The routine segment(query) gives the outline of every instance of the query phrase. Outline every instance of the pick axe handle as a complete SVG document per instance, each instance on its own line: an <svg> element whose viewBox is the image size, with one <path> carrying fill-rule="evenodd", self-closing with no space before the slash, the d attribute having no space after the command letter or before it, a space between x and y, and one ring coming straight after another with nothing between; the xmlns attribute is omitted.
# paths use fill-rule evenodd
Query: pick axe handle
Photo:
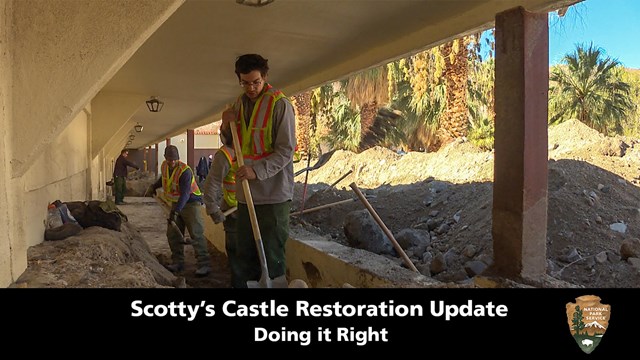
<svg viewBox="0 0 640 360"><path fill-rule="evenodd" d="M253 201L248 181L247 179L242 179L242 185L246 200L255 241L261 265L263 278L269 279L269 275L265 252L263 244ZM237 132L236 122L234 121L230 126L232 135L236 158L239 167L244 166L244 163L242 151Z"/></svg>

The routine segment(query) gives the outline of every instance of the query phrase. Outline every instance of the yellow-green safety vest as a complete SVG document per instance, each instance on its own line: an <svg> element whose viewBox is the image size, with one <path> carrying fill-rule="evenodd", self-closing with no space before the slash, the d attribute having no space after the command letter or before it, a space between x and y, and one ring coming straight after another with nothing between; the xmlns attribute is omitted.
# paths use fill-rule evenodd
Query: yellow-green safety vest
<svg viewBox="0 0 640 360"><path fill-rule="evenodd" d="M239 109L237 122L239 139L242 147L243 158L256 160L267 156L273 152L272 134L273 116L274 108L276 101L286 96L279 90L274 90L270 84L266 84L263 92L257 100L250 118L248 127L245 121L244 108L241 95L237 100L235 109Z"/></svg>
<svg viewBox="0 0 640 360"><path fill-rule="evenodd" d="M182 173L191 167L182 162L178 161L171 174L169 174L170 168L165 160L161 165L162 183L165 199L171 202L178 202L180 197L179 180ZM200 196L202 195L193 175L192 177L190 193Z"/></svg>
<svg viewBox="0 0 640 360"><path fill-rule="evenodd" d="M224 146L219 149L225 156L229 164L229 170L223 180L223 196L226 203L231 207L237 207L236 190L236 179L237 163L235 159L231 154L229 148Z"/></svg>

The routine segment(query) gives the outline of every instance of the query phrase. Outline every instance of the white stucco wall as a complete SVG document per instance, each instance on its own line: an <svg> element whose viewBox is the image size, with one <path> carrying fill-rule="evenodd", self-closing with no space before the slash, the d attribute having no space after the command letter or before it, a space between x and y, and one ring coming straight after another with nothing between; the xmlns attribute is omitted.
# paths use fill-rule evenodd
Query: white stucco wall
<svg viewBox="0 0 640 360"><path fill-rule="evenodd" d="M219 135L194 135L194 149L202 149L219 148Z"/></svg>
<svg viewBox="0 0 640 360"><path fill-rule="evenodd" d="M47 205L57 199L63 202L72 201L85 201L87 192L86 187L89 169L87 132L88 124L87 112L80 112L76 117L51 144L44 148L43 152L35 159L32 165L22 178L23 188L21 202L17 208L22 210L21 214L18 214L20 222L24 223L24 237L27 246L36 245L44 240L44 220L46 219Z"/></svg>
<svg viewBox="0 0 640 360"><path fill-rule="evenodd" d="M11 145L16 149L12 154L11 164L12 176L22 176L33 160L54 137L58 135L151 35L185 0L92 1L36 0L13 1L13 18L12 35L15 39L12 57L17 59L13 64L14 115L19 121L12 127L12 137L23 140ZM24 141L27 133L33 138L31 142Z"/></svg>
<svg viewBox="0 0 640 360"><path fill-rule="evenodd" d="M12 3L7 1L0 1L0 189L8 189L10 176L9 162L10 158L10 143L12 103L12 95L11 91L12 83L12 64L10 60L12 41L9 30L11 26ZM14 235L10 230L10 207L8 200L7 191L0 191L0 235L0 280L0 286L4 286L11 282L12 277L11 264L11 244L14 239Z"/></svg>
<svg viewBox="0 0 640 360"><path fill-rule="evenodd" d="M27 248L43 241L47 204L57 199L64 201L104 199L105 191L104 182L110 178L111 167L108 159L126 143L126 118L93 123L90 102L98 92L146 40L185 0L93 1L41 0L0 0L0 189L0 219L0 287L7 287L20 276L27 266ZM106 144L102 131L116 134ZM95 134L96 146L91 146Z"/></svg>

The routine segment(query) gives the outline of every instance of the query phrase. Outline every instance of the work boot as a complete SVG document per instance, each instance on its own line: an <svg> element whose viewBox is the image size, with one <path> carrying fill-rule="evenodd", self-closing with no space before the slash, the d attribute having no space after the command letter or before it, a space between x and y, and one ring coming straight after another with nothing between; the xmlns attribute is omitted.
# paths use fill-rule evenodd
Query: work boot
<svg viewBox="0 0 640 360"><path fill-rule="evenodd" d="M184 263L177 263L173 264L167 265L165 267L170 271L173 273L182 272L184 269Z"/></svg>
<svg viewBox="0 0 640 360"><path fill-rule="evenodd" d="M205 266L201 266L196 270L195 275L198 277L203 277L208 275L211 271L212 270L210 266L208 265L203 265Z"/></svg>

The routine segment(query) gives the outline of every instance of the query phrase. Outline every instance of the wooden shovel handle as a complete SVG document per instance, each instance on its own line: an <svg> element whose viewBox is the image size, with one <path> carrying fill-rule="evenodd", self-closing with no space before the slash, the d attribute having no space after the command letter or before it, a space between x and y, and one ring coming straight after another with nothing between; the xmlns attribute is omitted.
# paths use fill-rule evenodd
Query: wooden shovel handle
<svg viewBox="0 0 640 360"><path fill-rule="evenodd" d="M246 200L255 241L262 269L263 275L269 278L267 263L263 244L253 201L248 181L247 179L242 179L242 185ZM242 151L237 132L237 127L236 122L232 122L230 125L235 153L238 167L244 166L244 163Z"/></svg>

